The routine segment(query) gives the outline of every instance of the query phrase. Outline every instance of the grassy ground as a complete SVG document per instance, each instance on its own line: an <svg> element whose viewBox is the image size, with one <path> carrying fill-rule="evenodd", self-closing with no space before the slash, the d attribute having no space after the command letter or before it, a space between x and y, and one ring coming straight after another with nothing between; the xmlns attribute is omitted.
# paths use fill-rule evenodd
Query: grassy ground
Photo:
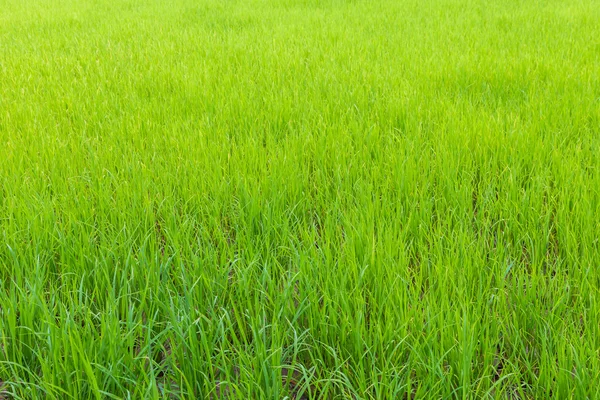
<svg viewBox="0 0 600 400"><path fill-rule="evenodd" d="M280 1L147 0L0 0L0 373L2 398L90 399L115 398L366 399L455 398L600 398L600 152L600 5L597 0Z"/></svg>

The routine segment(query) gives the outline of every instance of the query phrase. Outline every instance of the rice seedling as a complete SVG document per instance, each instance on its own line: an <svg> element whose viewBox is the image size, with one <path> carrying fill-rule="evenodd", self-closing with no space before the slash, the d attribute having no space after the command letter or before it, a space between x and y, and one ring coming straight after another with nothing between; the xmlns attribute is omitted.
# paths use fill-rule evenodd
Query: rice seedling
<svg viewBox="0 0 600 400"><path fill-rule="evenodd" d="M0 398L89 399L407 399L430 398L469 399L600 398L599 265L600 201L600 8L596 0L493 1L187 0L160 1L106 0L0 0Z"/></svg>

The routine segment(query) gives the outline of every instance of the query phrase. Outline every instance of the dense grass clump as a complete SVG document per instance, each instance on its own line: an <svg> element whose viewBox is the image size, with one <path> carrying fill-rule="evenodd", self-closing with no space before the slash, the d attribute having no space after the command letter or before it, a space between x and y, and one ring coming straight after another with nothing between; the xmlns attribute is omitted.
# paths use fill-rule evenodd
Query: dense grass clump
<svg viewBox="0 0 600 400"><path fill-rule="evenodd" d="M0 397L20 399L196 398L229 399L479 399L600 398L600 41L600 4L595 0L496 1L454 0L423 1L259 0L146 0L0 0Z"/></svg>

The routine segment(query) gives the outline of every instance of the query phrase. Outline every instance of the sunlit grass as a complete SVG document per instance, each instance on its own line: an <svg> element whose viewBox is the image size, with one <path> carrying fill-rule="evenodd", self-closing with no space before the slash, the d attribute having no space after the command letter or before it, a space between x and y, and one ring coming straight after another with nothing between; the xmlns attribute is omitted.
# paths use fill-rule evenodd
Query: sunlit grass
<svg viewBox="0 0 600 400"><path fill-rule="evenodd" d="M0 0L0 374L2 397L59 399L144 398L334 399L493 398L600 398L600 293L600 173L600 7L596 0L565 1L417 0L389 1L282 0L220 1Z"/></svg>

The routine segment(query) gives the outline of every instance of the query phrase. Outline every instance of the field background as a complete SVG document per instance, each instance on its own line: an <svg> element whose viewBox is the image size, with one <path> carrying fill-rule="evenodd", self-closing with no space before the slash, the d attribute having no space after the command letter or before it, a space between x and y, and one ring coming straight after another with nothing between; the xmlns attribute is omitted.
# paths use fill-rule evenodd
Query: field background
<svg viewBox="0 0 600 400"><path fill-rule="evenodd" d="M600 326L600 4L597 0L279 1L0 0L0 397L61 399L142 398L334 399L495 398L600 398Z"/></svg>

